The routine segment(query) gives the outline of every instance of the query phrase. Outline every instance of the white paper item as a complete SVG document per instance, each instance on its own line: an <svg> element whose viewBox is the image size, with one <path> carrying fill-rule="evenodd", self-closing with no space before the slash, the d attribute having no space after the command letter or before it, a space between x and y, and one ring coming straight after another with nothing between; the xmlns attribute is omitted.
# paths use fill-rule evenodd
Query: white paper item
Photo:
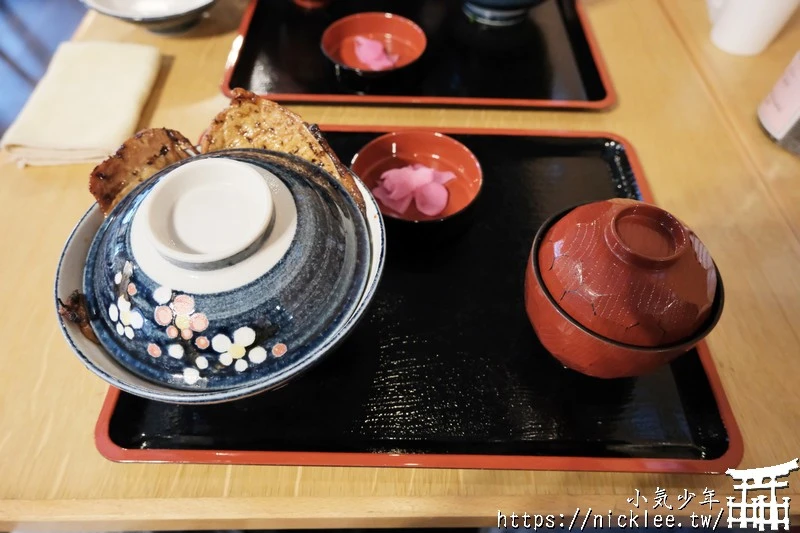
<svg viewBox="0 0 800 533"><path fill-rule="evenodd" d="M46 165L91 162L101 160L114 152L135 130L160 68L160 54L157 48L145 45L109 42L65 42L59 46L44 76L33 92L19 115L0 142L0 148L6 149L14 160L23 164Z"/></svg>
<svg viewBox="0 0 800 533"><path fill-rule="evenodd" d="M724 0L723 4L714 13L716 19L711 30L711 40L718 48L731 54L750 56L759 54L769 45L782 29L800 5L800 0Z"/></svg>
<svg viewBox="0 0 800 533"><path fill-rule="evenodd" d="M707 7L709 19L713 25L716 21L721 11L725 4L726 0L707 0Z"/></svg>

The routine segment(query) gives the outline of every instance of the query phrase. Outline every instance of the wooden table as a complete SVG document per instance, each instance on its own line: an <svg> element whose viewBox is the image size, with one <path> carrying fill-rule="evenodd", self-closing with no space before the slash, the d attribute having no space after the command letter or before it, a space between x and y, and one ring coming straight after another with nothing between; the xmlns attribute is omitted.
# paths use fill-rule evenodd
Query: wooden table
<svg viewBox="0 0 800 533"><path fill-rule="evenodd" d="M0 295L1 372L0 377L0 530L18 527L136 529L414 526L425 525L496 526L497 513L573 513L577 507L628 512L635 489L652 496L660 486L674 496L686 489L701 495L704 488L713 488L719 500L732 493L732 481L725 476L640 475L600 473L116 464L103 459L94 447L93 428L107 388L74 357L59 333L52 302L53 270L70 229L93 201L86 188L91 165L20 169L0 155ZM323 123L454 126L611 131L629 138L638 152L658 203L684 219L706 241L726 279L726 314L708 340L746 444L742 468L780 464L800 455L800 231L800 160L772 144L759 130L753 113L796 51L800 36L800 16L761 57L743 58L725 55L710 44L705 3L699 0L586 0L587 12L619 96L619 106L607 113L583 113L468 109L398 109L294 106L307 120ZM184 38L163 38L99 15L89 13L74 38L150 43L159 46L168 60L141 125L167 126L196 137L226 102L218 90L223 68L244 5L234 0L220 2L204 25ZM793 474L787 494L796 500L793 515L800 515L800 476ZM692 502L679 515L703 510Z"/></svg>

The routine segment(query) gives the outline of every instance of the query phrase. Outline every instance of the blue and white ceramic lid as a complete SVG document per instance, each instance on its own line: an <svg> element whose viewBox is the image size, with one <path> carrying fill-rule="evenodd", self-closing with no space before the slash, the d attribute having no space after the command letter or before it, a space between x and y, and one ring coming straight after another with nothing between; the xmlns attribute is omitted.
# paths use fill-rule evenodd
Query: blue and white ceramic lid
<svg viewBox="0 0 800 533"><path fill-rule="evenodd" d="M327 353L340 338L337 333L350 321L366 287L371 257L370 236L367 224L355 201L333 177L312 164L291 155L255 150L228 150L198 156L169 167L141 185L118 204L102 224L90 247L84 272L84 288L92 326L101 344L118 363L146 380L184 390L226 390L263 384L266 389L284 382Z"/></svg>

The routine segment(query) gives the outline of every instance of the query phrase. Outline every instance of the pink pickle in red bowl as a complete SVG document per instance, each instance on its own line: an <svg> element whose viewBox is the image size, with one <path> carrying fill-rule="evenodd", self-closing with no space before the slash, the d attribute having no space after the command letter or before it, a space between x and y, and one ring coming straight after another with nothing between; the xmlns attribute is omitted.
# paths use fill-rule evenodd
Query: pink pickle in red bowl
<svg viewBox="0 0 800 533"><path fill-rule="evenodd" d="M454 139L439 133L423 131L405 131L391 133L378 137L363 147L352 160L351 168L362 180L375 197L384 216L412 222L424 222L444 220L463 211L475 201L479 194L483 183L483 174L478 160L468 148ZM441 189L447 192L443 207Z"/></svg>
<svg viewBox="0 0 800 533"><path fill-rule="evenodd" d="M409 65L421 57L427 45L427 41L424 31L416 24L410 20L390 13L360 13L337 20L324 31L321 40L321 47L324 54L335 64L356 70L372 72L395 70Z"/></svg>
<svg viewBox="0 0 800 533"><path fill-rule="evenodd" d="M321 9L325 7L329 4L331 0L293 0L294 4L303 9L310 10Z"/></svg>
<svg viewBox="0 0 800 533"><path fill-rule="evenodd" d="M355 46L355 54L358 62L366 66L370 70L376 71L392 69L399 59L399 54L388 54L388 45L382 41L361 36L357 36L354 40Z"/></svg>
<svg viewBox="0 0 800 533"><path fill-rule="evenodd" d="M456 179L455 174L449 171L439 171L421 164L414 164L405 167L387 170L380 176L378 186L371 191L375 198L384 206L392 211L401 215L405 213L413 203L420 212L426 216L435 217L441 215L448 203L449 193L445 185L450 181Z"/></svg>

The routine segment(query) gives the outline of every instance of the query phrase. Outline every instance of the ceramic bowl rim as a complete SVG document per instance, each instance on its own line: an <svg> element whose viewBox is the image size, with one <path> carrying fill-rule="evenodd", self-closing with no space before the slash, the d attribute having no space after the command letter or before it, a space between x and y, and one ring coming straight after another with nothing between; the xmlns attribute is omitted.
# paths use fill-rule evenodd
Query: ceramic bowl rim
<svg viewBox="0 0 800 533"><path fill-rule="evenodd" d="M197 14L210 8L218 0L207 0L200 6L184 11L177 12L161 16L150 17L125 14L119 11L111 10L100 4L95 0L80 0L88 8L104 15L127 21L146 24L166 22L183 17Z"/></svg>
<svg viewBox="0 0 800 533"><path fill-rule="evenodd" d="M359 155L369 147L387 138L407 134L433 136L445 139L447 142L451 142L458 146L467 154L474 163L478 172L478 188L474 197L463 207L457 211L446 216L431 219L417 220L407 219L390 212L385 211L381 208L382 204L378 202L381 214L386 217L398 223L423 226L431 224L438 224L450 220L463 214L476 204L483 194L484 182L485 180L482 166L476 155L465 145L451 136L437 131L410 129L407 130L388 132L378 136L361 147L356 153L351 160L350 165L352 167Z"/></svg>
<svg viewBox="0 0 800 533"><path fill-rule="evenodd" d="M689 349L705 338L716 326L721 317L725 299L723 282L717 264L712 260L716 274L717 282L715 295L710 315L699 329L689 337L668 344L656 346L640 346L620 342L598 334L582 325L570 316L555 300L545 285L540 272L538 254L541 244L548 230L559 220L576 208L596 202L582 202L554 214L547 218L538 229L534 238L526 268L532 268L536 283L545 296L550 306L557 311L559 315L582 332L595 339L611 346L645 354L655 354L684 348Z"/></svg>
<svg viewBox="0 0 800 533"><path fill-rule="evenodd" d="M153 382L134 373L122 365L100 344L94 343L102 353L103 357L123 373L169 391L157 392L150 388L123 381L96 366L88 356L83 353L67 329L66 319L58 315L62 334L74 352L86 367L108 384L133 395L153 400L178 404L211 404L228 402L280 388L296 377L304 373L325 358L321 355L331 351L349 335L363 317L374 297L384 270L386 254L386 230L376 201L368 193L368 188L356 177L358 189L366 204L370 204L374 212L372 218L356 208L357 213L364 221L369 241L368 267L365 284L358 298L351 307L351 313L340 320L340 326L316 350L317 356L305 359L303 363L291 366L283 371L279 380L265 378L258 381L225 389L209 390L174 389L163 383ZM82 216L73 228L64 245L57 265L54 288L55 309L59 309L59 288L66 253L74 244L74 240L89 218L99 212L99 207L95 202ZM89 250L105 220L104 216L94 231L87 246L87 257L83 258L79 276L82 281ZM237 152L273 153L303 162L306 160L290 154L257 149L236 149ZM345 194L353 196L331 175L330 180ZM82 286L71 289L82 292Z"/></svg>
<svg viewBox="0 0 800 533"><path fill-rule="evenodd" d="M83 365L107 384L129 394L154 401L183 405L208 405L225 403L242 399L273 390L287 384L290 380L250 390L244 390L245 385L216 391L172 389L156 382L152 384L169 390L162 393L121 380L98 367L80 348L67 328L67 321L57 312L57 317L62 335ZM370 203L375 211L374 226L375 231L370 231L370 254L375 248L374 240L379 239L377 258L371 258L371 263L375 264L374 274L368 276L368 283L351 316L344 320L342 327L330 338L334 343L327 350L344 340L359 323L374 298L385 267L386 251L386 229L376 201L368 194L369 190L361 181L356 178L361 193L366 203ZM74 226L65 242L58 260L54 285L54 302L57 311L59 307L59 287L67 251L73 246L76 237L92 215L101 214L98 204L93 203ZM146 383L151 382L137 376L114 359L102 345L94 343L107 360L124 374L135 376ZM292 375L294 377L304 373L320 361L324 357L318 357ZM94 240L102 220L89 241ZM79 270L83 272L86 258L83 258L84 264ZM368 228L373 229L373 224L367 222ZM75 335L84 335L78 331ZM87 343L93 342L86 338Z"/></svg>
<svg viewBox="0 0 800 533"><path fill-rule="evenodd" d="M320 38L319 45L322 54L333 64L338 68L350 72L352 72L362 77L377 77L383 75L397 73L409 68L418 63L427 50L428 44L427 36L422 28L412 20L397 14L389 12L373 11L368 11L347 15L336 20L329 24L323 31ZM419 55L403 66L396 67L375 71L362 69L348 65L332 57L324 45L324 38L333 27L346 21L366 16L397 19L400 23L405 24L412 28L423 37L423 48Z"/></svg>

